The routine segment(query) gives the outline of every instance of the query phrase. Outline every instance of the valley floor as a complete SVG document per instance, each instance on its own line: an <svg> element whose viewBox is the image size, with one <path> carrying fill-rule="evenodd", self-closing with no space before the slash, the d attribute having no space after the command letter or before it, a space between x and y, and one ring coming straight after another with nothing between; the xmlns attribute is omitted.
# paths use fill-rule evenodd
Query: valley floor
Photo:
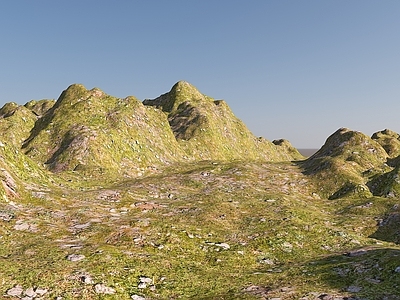
<svg viewBox="0 0 400 300"><path fill-rule="evenodd" d="M296 163L218 162L205 162L193 165L176 165L153 176L109 183L80 180L71 173L65 181L60 179L47 188L30 186L32 196L0 203L0 294L9 299L265 299L400 299L400 249L388 231L381 230L378 223L397 211L398 199L381 198L328 200L320 198L314 184Z"/></svg>

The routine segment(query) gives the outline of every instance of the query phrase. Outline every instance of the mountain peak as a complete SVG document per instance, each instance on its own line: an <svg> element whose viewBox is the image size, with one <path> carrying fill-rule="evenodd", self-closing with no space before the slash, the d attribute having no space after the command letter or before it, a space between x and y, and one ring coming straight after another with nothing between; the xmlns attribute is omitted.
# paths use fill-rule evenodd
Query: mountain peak
<svg viewBox="0 0 400 300"><path fill-rule="evenodd" d="M178 81L171 89L169 92L161 95L155 99L147 99L143 101L143 105L155 106L160 108L164 111L170 113L178 108L181 103L188 102L198 102L207 101L208 97L202 94L196 87L189 83L185 81Z"/></svg>

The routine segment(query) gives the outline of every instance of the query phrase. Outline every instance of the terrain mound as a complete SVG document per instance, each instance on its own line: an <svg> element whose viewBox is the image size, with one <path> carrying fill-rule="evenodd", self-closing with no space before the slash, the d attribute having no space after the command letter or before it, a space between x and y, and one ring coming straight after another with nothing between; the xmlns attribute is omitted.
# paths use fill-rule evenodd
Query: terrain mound
<svg viewBox="0 0 400 300"><path fill-rule="evenodd" d="M370 197L373 195L383 195L383 191L391 187L395 181L387 179L395 177L397 165L393 163L392 157L396 157L400 154L394 141L399 135L389 130L385 130L374 134L372 138L360 132L351 130L347 128L340 128L328 138L323 146L313 155L302 163L304 168L304 172L316 178L319 183L321 191L325 196L334 199L346 196L355 197ZM391 166L388 164L392 162Z"/></svg>
<svg viewBox="0 0 400 300"><path fill-rule="evenodd" d="M7 141L26 155L25 159L35 161L40 168L44 167L55 173L74 171L86 176L94 177L105 174L110 177L135 177L153 173L160 167L176 163L190 162L202 160L250 160L279 161L303 158L288 142L276 145L262 138L256 138L232 112L227 104L221 100L217 101L201 93L192 85L184 81L180 81L173 86L169 92L153 100L140 101L132 96L122 99L108 95L97 87L89 90L80 84L73 84L61 93L57 101L51 100L30 101L23 106L9 102L0 109L0 127L7 137Z"/></svg>
<svg viewBox="0 0 400 300"><path fill-rule="evenodd" d="M170 126L179 145L188 157L193 157L198 160L238 160L242 159L251 160L257 160L278 161L298 159L302 158L301 154L287 142L284 146L274 144L262 138L255 137L248 129L243 122L234 115L225 101L221 100L217 100L202 94L192 85L184 81L180 81L172 87L171 91L153 100L144 100L144 105L156 107L167 113Z"/></svg>

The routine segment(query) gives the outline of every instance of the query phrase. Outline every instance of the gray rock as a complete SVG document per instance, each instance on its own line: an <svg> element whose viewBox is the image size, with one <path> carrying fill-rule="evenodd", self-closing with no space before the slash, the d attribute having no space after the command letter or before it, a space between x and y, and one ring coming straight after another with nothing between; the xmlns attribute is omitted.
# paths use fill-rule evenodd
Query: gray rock
<svg viewBox="0 0 400 300"><path fill-rule="evenodd" d="M0 211L0 220L4 221L8 221L7 222L14 218L14 215L11 213L6 212L2 211Z"/></svg>
<svg viewBox="0 0 400 300"><path fill-rule="evenodd" d="M141 281L138 285L139 290L140 289L144 289L147 288L147 284L142 282Z"/></svg>
<svg viewBox="0 0 400 300"><path fill-rule="evenodd" d="M145 277L140 277L139 279L141 283L144 283L149 284L153 283L153 280L151 278Z"/></svg>
<svg viewBox="0 0 400 300"><path fill-rule="evenodd" d="M214 245L222 248L225 250L231 249L230 248L230 246L226 243L219 243Z"/></svg>
<svg viewBox="0 0 400 300"><path fill-rule="evenodd" d="M30 225L26 223L19 223L21 224L16 224L14 227L15 230L22 231L26 231L30 229Z"/></svg>
<svg viewBox="0 0 400 300"><path fill-rule="evenodd" d="M96 284L94 288L95 288L95 292L98 294L109 294L109 295L117 293L116 292L114 288L108 287L103 284Z"/></svg>
<svg viewBox="0 0 400 300"><path fill-rule="evenodd" d="M67 256L67 260L72 261L70 262L74 262L82 260L86 257L85 256L80 254L71 254Z"/></svg>
<svg viewBox="0 0 400 300"><path fill-rule="evenodd" d="M145 298L141 296L137 295L133 295L132 294L131 299L136 300L145 300Z"/></svg>
<svg viewBox="0 0 400 300"><path fill-rule="evenodd" d="M360 256L366 254L367 254L367 250L363 249L359 249L361 250L351 251L345 254L350 257L355 257Z"/></svg>
<svg viewBox="0 0 400 300"><path fill-rule="evenodd" d="M347 289L347 291L353 293L357 293L361 291L362 289L361 287L355 286L349 286Z"/></svg>
<svg viewBox="0 0 400 300"><path fill-rule="evenodd" d="M38 287L35 291L35 293L39 295L43 295L47 293L48 291L47 289L39 288Z"/></svg>
<svg viewBox="0 0 400 300"><path fill-rule="evenodd" d="M395 272L398 273L400 273L400 266L399 266L395 268Z"/></svg>
<svg viewBox="0 0 400 300"><path fill-rule="evenodd" d="M29 297L33 298L37 296L37 294L31 286L30 288L26 289L24 294Z"/></svg>
<svg viewBox="0 0 400 300"><path fill-rule="evenodd" d="M14 296L18 297L22 295L23 291L23 290L22 286L18 285L10 289L6 292L8 296Z"/></svg>
<svg viewBox="0 0 400 300"><path fill-rule="evenodd" d="M94 284L94 282L91 276L89 275L84 275L80 277L81 281L86 284Z"/></svg>

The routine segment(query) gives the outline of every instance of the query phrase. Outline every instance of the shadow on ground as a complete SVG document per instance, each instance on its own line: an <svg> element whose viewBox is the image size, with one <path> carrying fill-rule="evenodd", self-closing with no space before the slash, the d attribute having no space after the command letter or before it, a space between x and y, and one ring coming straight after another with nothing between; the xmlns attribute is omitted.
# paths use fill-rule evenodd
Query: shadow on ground
<svg viewBox="0 0 400 300"><path fill-rule="evenodd" d="M320 281L329 287L342 292L347 296L355 299L382 300L400 299L400 250L389 248L362 248L339 255L330 256L314 261L308 263L310 274L317 277Z"/></svg>

